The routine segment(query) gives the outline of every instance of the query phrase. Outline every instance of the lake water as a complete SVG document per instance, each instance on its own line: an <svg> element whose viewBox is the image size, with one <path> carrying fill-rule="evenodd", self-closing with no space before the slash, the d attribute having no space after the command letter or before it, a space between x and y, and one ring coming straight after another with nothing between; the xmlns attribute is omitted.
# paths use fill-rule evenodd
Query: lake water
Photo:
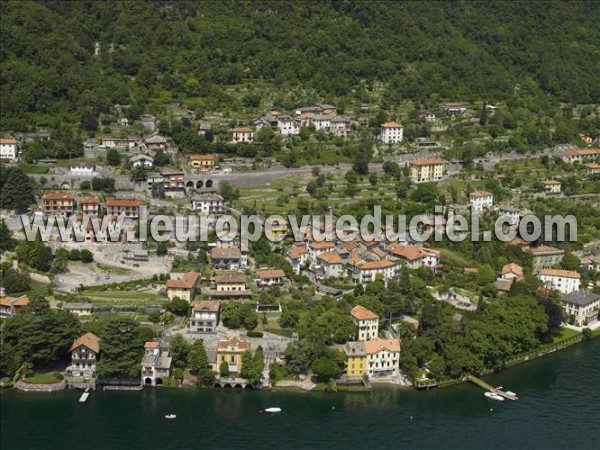
<svg viewBox="0 0 600 450"><path fill-rule="evenodd" d="M79 391L50 394L25 394L11 390L3 391L0 399L1 450L48 449L280 449L390 449L405 448L444 449L531 449L600 448L600 338L486 378L487 382L519 393L519 401L498 404L484 398L482 390L470 384L425 392L378 387L370 393L345 393L259 392L207 389L203 390L147 389L142 392L93 392L86 403L78 403ZM261 415L258 411L270 406L280 406L284 412L276 415ZM168 421L163 417L169 413L177 413L177 420Z"/></svg>

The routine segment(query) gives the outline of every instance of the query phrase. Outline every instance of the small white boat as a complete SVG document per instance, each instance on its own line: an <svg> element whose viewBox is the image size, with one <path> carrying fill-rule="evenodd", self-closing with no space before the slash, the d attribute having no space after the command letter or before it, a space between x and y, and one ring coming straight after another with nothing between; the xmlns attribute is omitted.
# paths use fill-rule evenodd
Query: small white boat
<svg viewBox="0 0 600 450"><path fill-rule="evenodd" d="M506 394L514 396L516 398L518 398L517 394L511 391L506 391Z"/></svg>
<svg viewBox="0 0 600 450"><path fill-rule="evenodd" d="M177 416L174 414L169 414L164 416L166 417L164 418L171 420L176 418Z"/></svg>
<svg viewBox="0 0 600 450"><path fill-rule="evenodd" d="M495 393L491 392L487 392L483 395L487 398L490 399L497 401L504 401L504 398L501 396Z"/></svg>
<svg viewBox="0 0 600 450"><path fill-rule="evenodd" d="M262 411L262 412L270 414L279 413L282 411L281 408L277 407L269 407Z"/></svg>

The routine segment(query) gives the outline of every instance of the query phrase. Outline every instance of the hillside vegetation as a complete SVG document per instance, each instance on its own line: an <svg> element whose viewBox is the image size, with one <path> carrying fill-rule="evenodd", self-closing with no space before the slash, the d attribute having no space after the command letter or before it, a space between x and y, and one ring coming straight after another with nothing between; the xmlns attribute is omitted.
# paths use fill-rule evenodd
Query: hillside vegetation
<svg viewBox="0 0 600 450"><path fill-rule="evenodd" d="M238 99L225 88L243 83L266 83L279 93L271 102L286 107L318 98L338 104L366 101L377 86L384 90L383 102L422 101L504 101L517 91L538 97L546 93L550 100L575 104L600 103L600 2L294 2L91 1L71 2L47 1L3 1L0 6L1 22L1 129L24 130L38 124L55 128L61 121L84 124L86 119L108 112L116 104L131 105L126 114L134 118L148 109L148 104L182 103L194 109L217 110L223 105L255 108L265 99L250 94Z"/></svg>

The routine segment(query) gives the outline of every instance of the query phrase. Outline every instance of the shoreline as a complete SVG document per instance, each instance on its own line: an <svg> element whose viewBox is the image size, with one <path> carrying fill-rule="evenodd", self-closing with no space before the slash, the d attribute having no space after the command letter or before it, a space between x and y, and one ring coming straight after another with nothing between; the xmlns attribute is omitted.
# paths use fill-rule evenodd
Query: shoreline
<svg viewBox="0 0 600 450"><path fill-rule="evenodd" d="M375 381L366 386L335 384L335 389L328 389L326 383L317 383L309 389L298 386L303 382L292 380L284 380L292 383L282 386L274 385L267 388L257 389L252 389L253 391L288 392L299 392L308 393L313 392L336 393L367 393L379 388L394 389L404 391L412 390L419 391L452 387L469 382L466 375L462 378L446 379L434 383L405 385L381 381ZM582 333L563 342L543 347L539 350L533 350L506 363L501 370L488 369L477 376L482 377L494 374L501 374L507 370L544 357L557 352L565 350L584 342L591 342L600 337L600 327L592 333L590 340L584 339ZM16 386L19 382L9 386L0 386L0 392L7 390L17 391L24 394L51 393L78 389L67 389L64 383L55 383L55 385L63 384L62 388L49 390L45 389L35 389L44 385L33 385L27 390L20 389ZM118 389L118 386L105 386L101 391L115 392L116 391L139 392L144 391L143 387L137 387L133 389ZM188 385L181 385L176 388L164 387L168 389L183 389L187 390L206 389L226 391L228 389L211 387L200 388ZM243 391L247 389L229 389L233 391Z"/></svg>

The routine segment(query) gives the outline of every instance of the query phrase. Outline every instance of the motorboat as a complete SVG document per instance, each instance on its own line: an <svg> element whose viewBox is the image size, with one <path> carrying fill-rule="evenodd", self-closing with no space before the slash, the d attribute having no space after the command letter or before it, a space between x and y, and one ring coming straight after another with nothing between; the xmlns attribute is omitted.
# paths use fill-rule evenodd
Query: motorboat
<svg viewBox="0 0 600 450"><path fill-rule="evenodd" d="M272 414L279 413L282 411L281 408L277 407L271 407L267 408L262 411L260 411L268 414Z"/></svg>
<svg viewBox="0 0 600 450"><path fill-rule="evenodd" d="M177 416L174 414L168 414L164 416L166 417L164 418L171 420L176 418Z"/></svg>
<svg viewBox="0 0 600 450"><path fill-rule="evenodd" d="M504 401L504 398L501 396L493 392L487 392L483 395L487 398L490 399L497 401Z"/></svg>
<svg viewBox="0 0 600 450"><path fill-rule="evenodd" d="M518 398L517 394L511 391L506 391L506 394L513 396L516 398Z"/></svg>

